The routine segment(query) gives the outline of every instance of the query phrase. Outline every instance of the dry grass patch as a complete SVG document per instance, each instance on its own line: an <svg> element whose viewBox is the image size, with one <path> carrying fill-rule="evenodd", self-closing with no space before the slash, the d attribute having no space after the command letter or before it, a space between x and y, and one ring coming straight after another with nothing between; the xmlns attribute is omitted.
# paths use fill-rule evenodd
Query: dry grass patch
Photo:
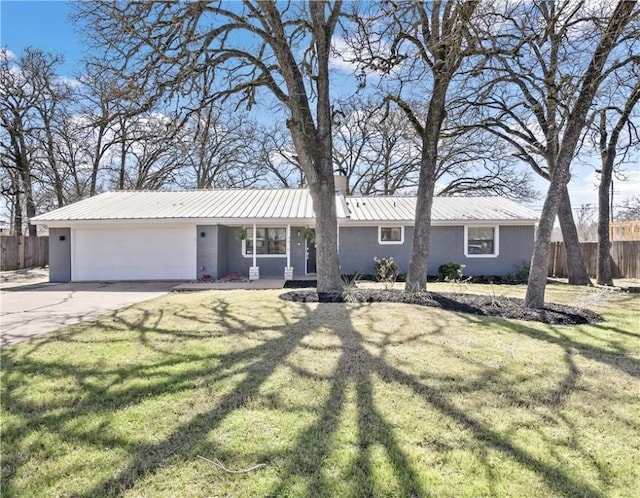
<svg viewBox="0 0 640 498"><path fill-rule="evenodd" d="M631 496L640 486L638 431L640 427L640 339L637 324L640 296L617 293L598 298L597 309L608 320L603 323L565 327L476 316L404 304L346 304L282 302L277 291L212 291L198 294L172 294L2 351L2 494L6 496L396 496ZM553 285L547 295L552 300L573 305L589 290ZM246 469L263 462L267 466L245 474L229 474L197 457L221 460L228 469ZM523 287L500 287L504 294L522 298ZM474 285L470 290L487 294L496 288ZM430 286L435 291L447 292L446 284Z"/></svg>

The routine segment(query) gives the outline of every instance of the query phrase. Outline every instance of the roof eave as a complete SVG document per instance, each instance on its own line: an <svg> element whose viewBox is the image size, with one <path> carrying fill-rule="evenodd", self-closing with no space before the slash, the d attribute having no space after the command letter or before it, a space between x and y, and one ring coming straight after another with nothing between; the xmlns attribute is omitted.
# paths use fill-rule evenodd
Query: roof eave
<svg viewBox="0 0 640 498"><path fill-rule="evenodd" d="M95 225L130 224L163 224L192 223L197 225L218 224L234 226L238 226L250 224L280 224L303 225L315 225L315 218L311 217L294 217L292 218L107 218L85 219L32 219L31 222L37 225L45 225L51 227L65 227Z"/></svg>

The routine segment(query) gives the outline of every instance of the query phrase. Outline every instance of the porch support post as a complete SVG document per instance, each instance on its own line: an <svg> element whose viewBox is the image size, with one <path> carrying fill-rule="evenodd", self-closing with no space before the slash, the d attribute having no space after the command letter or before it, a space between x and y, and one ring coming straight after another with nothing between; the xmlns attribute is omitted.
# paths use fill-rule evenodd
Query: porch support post
<svg viewBox="0 0 640 498"><path fill-rule="evenodd" d="M338 263L340 271L341 273L340 256L340 224L338 221L337 226L337 232L336 239L337 243L338 259Z"/></svg>
<svg viewBox="0 0 640 498"><path fill-rule="evenodd" d="M293 280L293 269L291 266L291 249L290 251L291 245L291 225L287 223L286 230L286 249L287 263L284 272L284 280Z"/></svg>
<svg viewBox="0 0 640 498"><path fill-rule="evenodd" d="M253 225L253 242L252 246L253 252L253 262L252 266L255 267L257 266L256 248L257 244L257 228L255 222Z"/></svg>
<svg viewBox="0 0 640 498"><path fill-rule="evenodd" d="M257 265L257 258L256 254L257 246L257 228L254 222L252 229L253 233L252 256L252 266L249 271L249 280L255 280L259 279L259 268Z"/></svg>

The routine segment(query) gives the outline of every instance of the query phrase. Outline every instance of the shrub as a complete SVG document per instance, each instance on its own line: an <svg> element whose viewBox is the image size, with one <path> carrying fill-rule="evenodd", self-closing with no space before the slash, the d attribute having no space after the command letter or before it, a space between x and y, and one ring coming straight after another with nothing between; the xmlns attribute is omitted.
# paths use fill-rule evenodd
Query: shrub
<svg viewBox="0 0 640 498"><path fill-rule="evenodd" d="M303 228L301 231L301 237L309 242L315 242L315 230L314 230L310 228Z"/></svg>
<svg viewBox="0 0 640 498"><path fill-rule="evenodd" d="M392 258L380 258L374 257L374 259L376 270L376 277L377 281L391 283L395 282L398 275L398 267Z"/></svg>
<svg viewBox="0 0 640 498"><path fill-rule="evenodd" d="M516 270L514 273L516 280L521 281L527 281L529 277L530 269L530 264L525 262L524 262L519 265L518 265Z"/></svg>
<svg viewBox="0 0 640 498"><path fill-rule="evenodd" d="M518 283L527 282L529 275L530 270L530 266L527 262L522 262L521 264L516 266L516 271L512 272L505 275L503 280L508 283Z"/></svg>
<svg viewBox="0 0 640 498"><path fill-rule="evenodd" d="M452 281L456 282L461 280L463 276L463 269L465 265L453 262L447 262L440 265L438 269L440 280L445 281Z"/></svg>
<svg viewBox="0 0 640 498"><path fill-rule="evenodd" d="M353 303L358 301L358 292L357 281L359 278L359 273L357 272L351 276L343 276L342 279L343 289L342 287L341 297L343 301L349 303Z"/></svg>

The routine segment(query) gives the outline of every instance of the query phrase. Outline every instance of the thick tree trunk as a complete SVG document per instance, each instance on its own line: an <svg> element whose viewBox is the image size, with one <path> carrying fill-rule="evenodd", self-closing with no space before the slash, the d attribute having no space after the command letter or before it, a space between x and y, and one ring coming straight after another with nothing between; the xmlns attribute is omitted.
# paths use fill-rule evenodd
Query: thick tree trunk
<svg viewBox="0 0 640 498"><path fill-rule="evenodd" d="M545 293L548 272L551 235L558 209L562 199L563 191L566 187L566 182L561 182L557 179L551 179L546 198L543 207L535 240L525 300L525 307L540 309L544 307Z"/></svg>
<svg viewBox="0 0 640 498"><path fill-rule="evenodd" d="M272 45L281 67L281 72L289 91L288 105L292 117L286 122L293 140L299 163L308 182L316 220L317 292L322 293L339 292L342 288L340 276L337 243L337 225L331 130L332 122L331 110L329 62L331 40L341 3L336 3L329 20L325 16L326 2L312 2L308 5L310 14L318 72L315 79L317 96L316 111L316 124L314 121L302 74L286 41L281 18L274 4L266 2L262 5L265 15L271 24L276 39L283 41Z"/></svg>
<svg viewBox="0 0 640 498"><path fill-rule="evenodd" d="M577 230L573 216L570 198L566 186L562 192L562 196L558 211L558 217L562 232L563 239L567 257L567 267L569 284L591 286L592 283L589 277L583 257Z"/></svg>
<svg viewBox="0 0 640 498"><path fill-rule="evenodd" d="M598 240L597 273L597 284L602 285L613 286L610 252L611 248L610 233L610 219L611 215L609 202L613 165L612 157L609 165L608 154L603 162L602 175L598 191Z"/></svg>
<svg viewBox="0 0 640 498"><path fill-rule="evenodd" d="M19 185L16 184L14 192L15 198L14 205L13 220L14 234L17 236L22 236L23 232L23 220L22 209L21 194L20 190Z"/></svg>
<svg viewBox="0 0 640 498"><path fill-rule="evenodd" d="M438 151L438 146L442 125L445 115L445 101L449 78L436 78L434 82L434 89L427 113L427 117L423 131L421 164L417 196L415 221L411 259L405 289L411 292L425 289L427 284L428 258L431 224L431 213L435 188Z"/></svg>
<svg viewBox="0 0 640 498"><path fill-rule="evenodd" d="M100 165L102 145L103 136L104 130L102 124L98 130L98 136L96 145L95 150L95 155L93 159L92 166L90 181L90 187L89 196L92 197L96 194L97 181Z"/></svg>
<svg viewBox="0 0 640 498"><path fill-rule="evenodd" d="M36 211L36 207L34 202L30 195L26 198L26 212L28 220L36 216L37 212ZM28 227L28 236L37 236L37 225L32 225L29 220Z"/></svg>
<svg viewBox="0 0 640 498"><path fill-rule="evenodd" d="M56 195L57 205L58 208L65 206L64 186L64 182L62 178L58 169L58 166L53 149L53 137L48 137L47 153L49 165L51 169L53 177L54 182L54 190Z"/></svg>
<svg viewBox="0 0 640 498"><path fill-rule="evenodd" d="M608 144L607 121L606 110L601 110L600 121L600 147L602 167L601 172L601 178L598 190L598 230L597 283L601 285L613 286L613 278L610 253L611 249L610 230L610 223L613 217L612 209L613 181L614 164L617 152L617 146L620 134L629 122L631 112L640 100L640 80L635 85L625 104L624 109L617 122L611 131Z"/></svg>
<svg viewBox="0 0 640 498"><path fill-rule="evenodd" d="M310 184L310 191L313 205L316 216L316 247L317 269L317 293L323 293L338 292L342 287L338 262L337 239L337 226L335 192L333 174L330 178Z"/></svg>
<svg viewBox="0 0 640 498"><path fill-rule="evenodd" d="M431 216L435 186L435 168L428 166L429 159L423 146L422 170L420 175L417 196L412 252L410 264L405 287L405 290L412 292L425 289L427 284L428 264L429 246L431 226Z"/></svg>
<svg viewBox="0 0 640 498"><path fill-rule="evenodd" d="M123 133L122 138L120 153L120 163L118 183L118 190L124 190L125 179L126 159L126 137Z"/></svg>
<svg viewBox="0 0 640 498"><path fill-rule="evenodd" d="M37 236L37 227L31 224L29 220L36 216L36 207L33 198L32 180L29 160L26 154L21 154L19 165L20 180L22 184L22 192L24 193L25 205L25 209L28 226L28 236ZM22 151L26 150L24 144L21 148Z"/></svg>

